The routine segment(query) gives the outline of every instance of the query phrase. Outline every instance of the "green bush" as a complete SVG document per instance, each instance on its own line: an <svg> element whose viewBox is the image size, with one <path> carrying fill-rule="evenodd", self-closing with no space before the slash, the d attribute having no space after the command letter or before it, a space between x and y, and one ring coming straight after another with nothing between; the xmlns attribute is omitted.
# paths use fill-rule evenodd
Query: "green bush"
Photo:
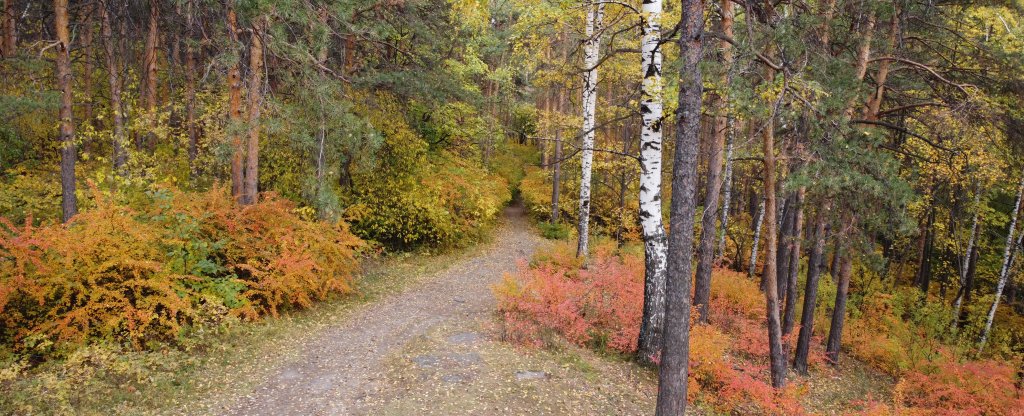
<svg viewBox="0 0 1024 416"><path fill-rule="evenodd" d="M555 240L566 240L570 237L571 227L563 223L557 223L543 222L538 225L544 238Z"/></svg>

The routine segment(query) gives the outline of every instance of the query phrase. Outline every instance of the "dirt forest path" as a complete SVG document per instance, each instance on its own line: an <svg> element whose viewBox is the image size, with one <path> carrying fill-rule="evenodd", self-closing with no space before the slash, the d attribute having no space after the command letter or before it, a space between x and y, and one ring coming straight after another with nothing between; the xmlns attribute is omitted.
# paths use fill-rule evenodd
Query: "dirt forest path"
<svg viewBox="0 0 1024 416"><path fill-rule="evenodd" d="M197 414L256 415L452 414L606 414L640 413L647 410L650 394L644 374L631 374L630 366L572 352L526 351L498 340L493 311L496 302L491 287L506 272L514 271L519 260L528 259L543 241L530 226L521 207L507 208L506 219L497 231L494 242L481 248L481 253L462 260L413 287L368 306L339 323L313 335L295 351L281 355L281 361L269 375L246 394L219 398L216 405ZM625 380L638 388L613 390Z"/></svg>

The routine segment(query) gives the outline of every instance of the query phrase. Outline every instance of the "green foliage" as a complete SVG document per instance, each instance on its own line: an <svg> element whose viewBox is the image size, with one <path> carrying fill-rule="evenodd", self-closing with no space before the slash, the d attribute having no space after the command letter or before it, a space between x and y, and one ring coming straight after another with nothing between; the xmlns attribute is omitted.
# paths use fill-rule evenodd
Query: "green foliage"
<svg viewBox="0 0 1024 416"><path fill-rule="evenodd" d="M505 179L488 171L478 163L464 159L446 150L431 150L429 143L400 118L396 119L392 115L398 113L399 106L382 96L379 110L365 110L371 123L381 131L384 140L377 164L359 166L354 169L353 182L358 185L348 190L352 203L345 211L345 216L353 224L353 232L362 237L396 249L420 245L443 246L461 246L476 240L511 198L508 185Z"/></svg>
<svg viewBox="0 0 1024 416"><path fill-rule="evenodd" d="M570 236L572 228L564 223L558 223L542 222L537 225L541 231L542 236L548 239L557 240L567 240Z"/></svg>

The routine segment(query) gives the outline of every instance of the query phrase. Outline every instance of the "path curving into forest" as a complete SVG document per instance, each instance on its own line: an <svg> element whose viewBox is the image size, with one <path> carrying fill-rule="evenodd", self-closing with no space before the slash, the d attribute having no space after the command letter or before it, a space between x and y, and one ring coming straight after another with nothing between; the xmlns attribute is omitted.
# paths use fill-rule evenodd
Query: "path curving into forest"
<svg viewBox="0 0 1024 416"><path fill-rule="evenodd" d="M521 206L506 208L506 219L498 229L492 243L483 247L479 254L459 261L416 286L366 307L336 324L309 338L298 355L280 364L276 370L247 394L226 401L215 413L231 415L328 415L377 414L372 405L382 397L393 397L401 387L389 382L384 370L389 364L388 360L439 327L456 332L453 341L474 342L479 335L474 326L491 316L496 301L490 287L506 272L513 271L519 259L529 258L541 242L531 228ZM429 367L447 362L452 357L441 354L414 358L414 362ZM460 356L473 362L475 356ZM463 379L445 379L459 382Z"/></svg>

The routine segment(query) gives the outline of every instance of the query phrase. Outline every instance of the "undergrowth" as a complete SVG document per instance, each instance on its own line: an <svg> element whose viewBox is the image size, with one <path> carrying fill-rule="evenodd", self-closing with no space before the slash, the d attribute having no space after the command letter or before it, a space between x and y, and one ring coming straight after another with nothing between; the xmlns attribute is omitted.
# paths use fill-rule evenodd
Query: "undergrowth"
<svg viewBox="0 0 1024 416"><path fill-rule="evenodd" d="M899 293L891 296L882 295L853 304L843 348L855 358L898 379L890 403L863 398L847 403L844 413L885 414L1016 415L1024 409L1013 360L974 360L927 329L931 312L913 308L910 295ZM561 243L542 251L495 287L505 337L515 342L540 347L557 345L556 338L609 353L629 355L635 352L642 310L643 276L642 254L601 244L594 252L585 270L569 243ZM764 297L756 282L737 272L717 268L713 276L710 324L693 324L690 339L690 400L703 408L720 414L761 414L784 415L805 414L809 390L822 383L814 378L834 379L842 375L825 363L820 333L827 331L827 316L831 312L827 295L817 309L817 330L810 355L811 378L790 377L786 389L776 390L769 385L769 366ZM785 341L793 352L799 327Z"/></svg>

